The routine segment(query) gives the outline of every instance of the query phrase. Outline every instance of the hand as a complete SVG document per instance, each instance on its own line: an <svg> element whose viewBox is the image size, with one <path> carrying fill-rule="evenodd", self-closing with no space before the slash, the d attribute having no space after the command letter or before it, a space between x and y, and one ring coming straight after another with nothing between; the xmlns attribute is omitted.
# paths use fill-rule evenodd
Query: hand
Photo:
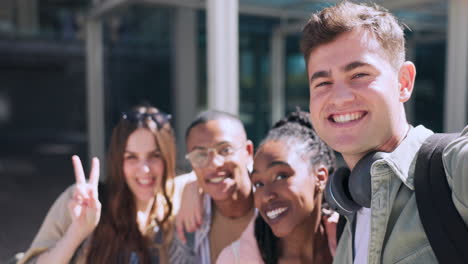
<svg viewBox="0 0 468 264"><path fill-rule="evenodd" d="M336 253L336 249L338 241L336 239L337 226L339 219L339 215L338 213L328 209L322 208L322 222L324 225L328 239L328 247L330 250L333 257Z"/></svg>
<svg viewBox="0 0 468 264"><path fill-rule="evenodd" d="M101 204L98 197L99 167L99 161L97 158L93 158L92 163L92 167L88 183L86 180L82 165L79 157L75 155L72 158L76 180L76 183L72 199L68 205L70 214L72 219L72 223L70 227L74 232L76 234L84 239L93 232L100 219L101 211Z"/></svg>
<svg viewBox="0 0 468 264"><path fill-rule="evenodd" d="M184 230L188 232L193 232L197 230L202 224L203 205L203 196L200 192L196 181L186 184L183 190L180 208L175 221L177 233L180 239L184 243L186 243L185 233Z"/></svg>

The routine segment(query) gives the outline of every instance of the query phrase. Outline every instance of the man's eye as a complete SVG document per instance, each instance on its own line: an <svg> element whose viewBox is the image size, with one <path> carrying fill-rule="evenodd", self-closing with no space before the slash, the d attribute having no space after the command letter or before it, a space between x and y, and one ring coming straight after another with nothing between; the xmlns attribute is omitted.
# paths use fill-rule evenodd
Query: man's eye
<svg viewBox="0 0 468 264"><path fill-rule="evenodd" d="M364 77L370 75L366 73L356 73L358 74L354 74L352 77L352 79L354 79Z"/></svg>
<svg viewBox="0 0 468 264"><path fill-rule="evenodd" d="M193 156L198 159L203 159L207 157L208 157L208 152L206 151L201 151L199 152L198 152Z"/></svg>
<svg viewBox="0 0 468 264"><path fill-rule="evenodd" d="M233 151L232 152L232 147L228 146L224 146L226 147L223 147L219 150L218 151L219 154L223 156L225 156L230 155Z"/></svg>
<svg viewBox="0 0 468 264"><path fill-rule="evenodd" d="M316 87L320 87L330 85L333 83L329 81L323 81L325 82L321 82L316 85Z"/></svg>

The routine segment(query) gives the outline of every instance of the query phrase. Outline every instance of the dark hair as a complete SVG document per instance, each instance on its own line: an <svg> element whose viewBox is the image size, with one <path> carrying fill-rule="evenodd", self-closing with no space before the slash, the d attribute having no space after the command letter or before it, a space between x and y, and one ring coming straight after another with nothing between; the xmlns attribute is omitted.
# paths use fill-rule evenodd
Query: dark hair
<svg viewBox="0 0 468 264"><path fill-rule="evenodd" d="M362 29L371 34L380 44L392 65L398 69L405 59L405 42L403 29L407 25L400 24L396 18L387 10L377 5L357 4L350 1L343 1L338 4L324 9L317 13L313 14L303 29L300 44L301 50L304 56L307 66L311 52L320 45L332 42L335 39L342 33L350 32L355 29Z"/></svg>
<svg viewBox="0 0 468 264"><path fill-rule="evenodd" d="M136 121L123 117L114 129L111 138L107 159L108 171L106 179L106 188L101 219L93 233L87 253L87 263L128 263L132 252L138 255L139 263L150 263L150 247L159 247L159 256L163 259L167 257L164 248L172 234L169 219L172 213L172 200L173 188L172 181L175 176L175 155L176 151L174 133L168 121L160 128L152 118L143 118ZM161 152L165 167L161 185L156 196L148 218L155 221L157 225L164 235L162 245L154 245L153 240L154 234L153 230L154 226L150 225L147 231L142 234L139 229L136 220L137 211L134 197L126 182L123 170L124 154L128 139L133 132L141 127L151 131ZM139 112L143 114L152 114L160 112L157 108L147 105L134 107L132 112ZM161 218L157 213L163 207L163 214Z"/></svg>
<svg viewBox="0 0 468 264"><path fill-rule="evenodd" d="M279 246L279 238L275 236L270 226L268 225L259 213L255 220L254 233L260 253L261 257L265 264L277 264L279 256L281 255L281 249Z"/></svg>
<svg viewBox="0 0 468 264"><path fill-rule="evenodd" d="M185 137L187 139L189 135L191 130L198 125L201 124L207 123L208 121L225 119L230 120L240 125L241 127L244 131L245 133L245 129L243 124L241 120L236 116L232 114L225 112L217 110L208 110L202 112L198 114L196 118L191 122L186 130Z"/></svg>
<svg viewBox="0 0 468 264"><path fill-rule="evenodd" d="M318 165L323 165L328 169L329 174L333 173L335 166L335 156L333 150L318 137L310 121L308 113L298 110L291 113L273 125L272 129L268 133L266 137L261 143L259 149L267 142L273 140L286 142L289 147L294 149L294 152L301 153L306 156L311 169ZM281 253L281 249L279 245L279 238L275 236L271 228L259 214L255 221L255 236L263 261L267 264L276 264Z"/></svg>
<svg viewBox="0 0 468 264"><path fill-rule="evenodd" d="M318 164L324 165L328 170L329 174L333 173L335 166L335 156L333 151L325 142L320 139L315 131L309 118L309 113L298 110L289 114L284 118L275 123L272 128L268 133L265 139L260 143L259 148L267 141L275 140L279 140L288 142L288 146L298 147L297 152L308 156L309 164L311 166L315 166Z"/></svg>

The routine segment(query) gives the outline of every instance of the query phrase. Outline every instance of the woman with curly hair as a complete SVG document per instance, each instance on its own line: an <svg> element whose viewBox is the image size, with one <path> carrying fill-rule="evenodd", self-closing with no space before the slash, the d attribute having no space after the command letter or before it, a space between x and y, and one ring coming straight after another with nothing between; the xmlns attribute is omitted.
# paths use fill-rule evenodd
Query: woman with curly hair
<svg viewBox="0 0 468 264"><path fill-rule="evenodd" d="M335 224L330 215L330 211L322 207L323 192L328 175L333 172L335 165L335 159L333 151L317 136L306 113L299 110L290 114L275 124L266 137L261 143L254 157L254 166L251 177L254 188L254 202L259 214L255 220L245 230L240 239L224 249L217 260L217 263L265 263L269 264L284 263L331 263L334 250L336 246L335 235Z"/></svg>

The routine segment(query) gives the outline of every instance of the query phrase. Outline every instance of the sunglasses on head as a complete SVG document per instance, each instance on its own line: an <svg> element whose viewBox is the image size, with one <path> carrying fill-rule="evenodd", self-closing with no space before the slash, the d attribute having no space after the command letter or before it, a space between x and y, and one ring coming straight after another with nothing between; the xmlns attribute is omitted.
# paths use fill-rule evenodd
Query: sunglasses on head
<svg viewBox="0 0 468 264"><path fill-rule="evenodd" d="M136 111L133 111L129 112L122 112L122 119L124 119L134 123L141 122L147 119L150 119L154 121L157 125L158 129L160 129L171 120L172 116L163 112L151 113L144 113Z"/></svg>

